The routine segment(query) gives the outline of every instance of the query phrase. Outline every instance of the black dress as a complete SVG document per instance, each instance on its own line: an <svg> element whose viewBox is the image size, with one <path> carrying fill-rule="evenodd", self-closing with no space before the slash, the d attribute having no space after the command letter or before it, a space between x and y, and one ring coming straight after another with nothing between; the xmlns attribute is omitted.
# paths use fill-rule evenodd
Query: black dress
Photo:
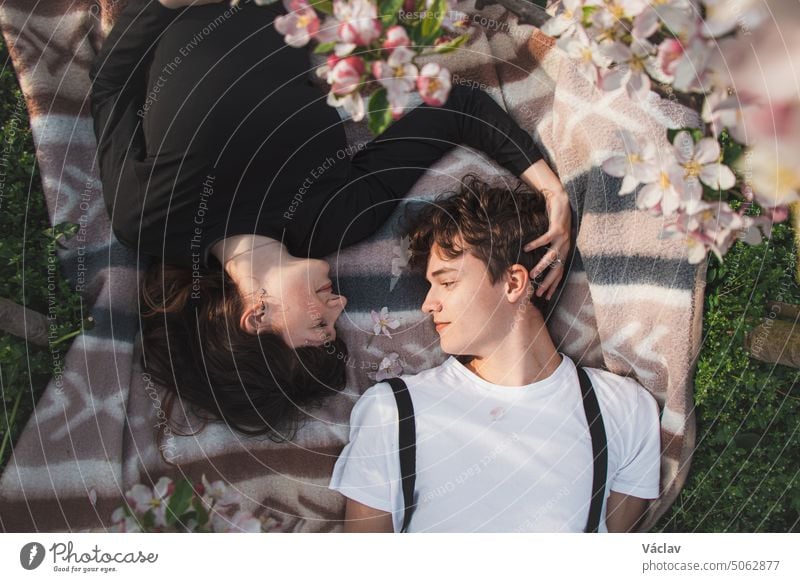
<svg viewBox="0 0 800 582"><path fill-rule="evenodd" d="M517 176L542 157L530 137L484 92L456 85L442 108L419 105L351 158L339 113L327 104L325 94L310 81L313 72L308 50L289 47L274 29L273 19L286 11L279 3L264 7L247 2L232 8L227 2L176 10L166 8L156 0L129 0L91 67L93 117L104 196L115 234L122 243L173 264L192 268L217 263L208 249L222 238L238 234L259 234L283 241L294 256L322 257L362 240L377 230L426 169L460 143L481 150Z"/></svg>

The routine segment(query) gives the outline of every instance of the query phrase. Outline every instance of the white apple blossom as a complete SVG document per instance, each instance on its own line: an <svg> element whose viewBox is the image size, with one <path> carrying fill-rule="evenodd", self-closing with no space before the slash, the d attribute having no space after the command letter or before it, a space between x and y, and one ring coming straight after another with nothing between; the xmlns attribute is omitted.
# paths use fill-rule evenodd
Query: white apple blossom
<svg viewBox="0 0 800 582"><path fill-rule="evenodd" d="M391 378L396 377L402 374L403 368L399 358L399 354L392 352L382 359L379 365L375 378L376 382L381 382Z"/></svg>
<svg viewBox="0 0 800 582"><path fill-rule="evenodd" d="M358 91L339 97L331 91L328 95L327 104L333 107L341 107L350 115L351 119L355 122L361 121L364 117L366 113L366 109L363 97Z"/></svg>
<svg viewBox="0 0 800 582"><path fill-rule="evenodd" d="M632 18L643 12L650 4L653 0L604 0L604 3L608 6L613 6L612 10L616 10L619 11L627 17Z"/></svg>
<svg viewBox="0 0 800 582"><path fill-rule="evenodd" d="M698 38L694 46L694 52L689 52L690 44L675 38L665 38L659 45L657 51L657 76L653 76L666 83L676 84L676 77L680 76L678 83L680 91L685 92L688 86L697 85L697 91L701 92L718 83L715 78L711 56L708 52L704 53L700 50L703 46L709 49L702 39ZM702 64L702 69L695 68L697 64ZM698 83L702 78L702 86Z"/></svg>
<svg viewBox="0 0 800 582"><path fill-rule="evenodd" d="M674 80L674 72L677 65L677 61L682 57L684 50L684 45L678 39L670 38L665 38L659 45L657 51L657 62L662 74L668 78L670 83Z"/></svg>
<svg viewBox="0 0 800 582"><path fill-rule="evenodd" d="M330 54L326 65L317 70L317 74L326 76L327 82L332 86L327 98L327 104L333 107L341 107L348 113L353 121L357 122L362 120L366 113L364 100L359 90L361 86L361 77L364 72L364 62L358 57L353 56L342 58Z"/></svg>
<svg viewBox="0 0 800 582"><path fill-rule="evenodd" d="M585 31L581 30L574 35L566 39L563 44L560 38L558 43L572 59L576 61L578 69L584 76L595 84L599 83L601 71L605 69L611 64L611 60L606 56L597 42L588 38Z"/></svg>
<svg viewBox="0 0 800 582"><path fill-rule="evenodd" d="M340 23L334 16L326 15L320 24L319 29L315 36L315 40L321 43L326 43L335 42L340 40L338 34ZM343 44L339 42L338 44Z"/></svg>
<svg viewBox="0 0 800 582"><path fill-rule="evenodd" d="M700 31L700 21L699 16L691 3L686 0L651 0L645 10L638 14L634 20L634 24L632 32L633 36L639 38L648 38L663 26L674 35L684 42L690 41Z"/></svg>
<svg viewBox="0 0 800 582"><path fill-rule="evenodd" d="M631 31L632 37L639 39L647 39L655 33L660 28L661 22L658 13L654 10L648 9L635 17Z"/></svg>
<svg viewBox="0 0 800 582"><path fill-rule="evenodd" d="M440 106L445 103L449 95L452 84L450 72L445 68L434 62L429 62L423 66L417 78L417 88L420 95L427 105Z"/></svg>
<svg viewBox="0 0 800 582"><path fill-rule="evenodd" d="M373 63L372 70L373 75L387 91L387 97L395 119L403 114L416 85L416 80L419 73L417 68L411 61L416 53L404 46L398 46L390 55L387 61L377 61Z"/></svg>
<svg viewBox="0 0 800 582"><path fill-rule="evenodd" d="M193 486L184 478L177 486L167 477L163 477L151 488L142 484L136 484L126 494L127 506L118 507L111 515L112 524L108 531L121 532L153 531L164 532L207 531L233 531L258 532L262 530L262 520L253 517L251 513L240 509L240 496L235 490L222 481L209 482L203 474L200 483ZM189 494L188 504L175 507L181 514L174 516L174 522L167 523L167 512L177 488L181 488L182 495ZM202 504L207 512L205 518L202 512L197 511L198 504Z"/></svg>
<svg viewBox="0 0 800 582"><path fill-rule="evenodd" d="M683 175L683 170L669 154L658 158L657 179L645 185L639 190L636 201L639 208L646 210L655 215L673 216L684 204Z"/></svg>
<svg viewBox="0 0 800 582"><path fill-rule="evenodd" d="M644 0L598 0L594 2L595 8L591 13L588 28L576 27L572 34L576 35L583 32L596 42L602 45L611 44L619 42L628 45L630 34L639 30L631 31L631 20L636 18L648 5Z"/></svg>
<svg viewBox="0 0 800 582"><path fill-rule="evenodd" d="M728 204L723 202L717 202L712 205L706 202L699 202L691 212L687 211L680 212L674 223L665 228L667 236L685 236L689 254L689 262L695 264L701 262L705 257L707 251L711 250L721 260L739 234L753 225L752 219L732 210Z"/></svg>
<svg viewBox="0 0 800 582"><path fill-rule="evenodd" d="M648 3L644 0L599 0L593 3L599 8L595 13L601 26L605 28L611 27L618 23L622 24L625 19L631 20L643 12L648 7Z"/></svg>
<svg viewBox="0 0 800 582"><path fill-rule="evenodd" d="M765 104L785 102L797 102L799 97L796 76L800 59L800 11L796 1L776 0L761 0L770 10L772 17L749 34L738 34L734 37L719 40L719 56L716 71L726 82L720 84L733 89L740 94L746 91L762 99Z"/></svg>
<svg viewBox="0 0 800 582"><path fill-rule="evenodd" d="M275 30L284 36L284 40L290 47L304 47L318 32L320 28L320 22L316 12L305 0L282 0L288 14L276 17L274 21Z"/></svg>
<svg viewBox="0 0 800 582"><path fill-rule="evenodd" d="M627 42L627 37L629 33L629 29L626 21L611 17L608 13L602 10L596 10L591 14L589 27L581 29L577 29L572 34L576 34L583 30L587 36L602 45L617 42Z"/></svg>
<svg viewBox="0 0 800 582"><path fill-rule="evenodd" d="M713 211L706 202L698 202L693 213L685 212L679 213L672 222L664 228L664 234L669 238L683 238L687 248L687 257L690 264L698 264L704 260L709 248L715 242L701 228L702 222L700 218L704 212L713 218Z"/></svg>
<svg viewBox="0 0 800 582"><path fill-rule="evenodd" d="M337 96L341 96L346 95L358 90L360 88L361 78L366 69L363 61L360 57L352 56L343 58L328 58L328 64L327 81L331 87L331 92Z"/></svg>
<svg viewBox="0 0 800 582"><path fill-rule="evenodd" d="M174 488L172 481L166 477L161 477L157 483L151 488L142 484L136 484L126 493L126 499L134 512L143 513L152 510L155 520L155 526L166 526L166 510L168 498Z"/></svg>
<svg viewBox="0 0 800 582"><path fill-rule="evenodd" d="M342 43L337 52L340 56L350 52L357 46L367 46L381 35L381 24L377 17L377 5L369 0L333 0L333 14L340 24L338 33Z"/></svg>
<svg viewBox="0 0 800 582"><path fill-rule="evenodd" d="M404 27L400 25L394 25L386 30L386 38L383 43L383 48L386 49L391 50L401 46L406 47L410 46L410 40Z"/></svg>
<svg viewBox="0 0 800 582"><path fill-rule="evenodd" d="M762 240L755 240L764 237L769 238L771 230L776 223L784 222L789 216L789 206L778 206L773 208L766 207L762 207L761 212L758 216L751 216L747 217L751 225L749 231L759 231L758 237L754 232L752 235L748 232L748 236L742 239L749 244L759 244Z"/></svg>
<svg viewBox="0 0 800 582"><path fill-rule="evenodd" d="M669 65L664 72L672 77L672 85L676 90L687 93L691 92L702 93L712 91L712 81L711 56L716 46L714 42L698 36L691 40L688 44L680 43L680 48L672 49L679 54L670 59Z"/></svg>
<svg viewBox="0 0 800 582"><path fill-rule="evenodd" d="M768 141L759 143L749 149L736 163L737 168L745 178L747 184L752 188L753 194L757 202L764 207L771 208L788 205L800 200L800 165L797 161L797 152L793 150L788 150Z"/></svg>
<svg viewBox="0 0 800 582"><path fill-rule="evenodd" d="M636 142L629 134L622 138L626 151L604 161L603 170L623 179L619 194L628 194L638 189L637 206L655 215L674 219L673 230L686 239L692 263L700 262L709 249L721 257L742 229L749 229L746 240L754 244L760 240L759 230L767 234L773 221L785 219L788 205L800 199L800 104L795 87L785 79L800 51L800 15L795 2L760 0L599 0L591 2L565 1L545 32L558 37L558 46L574 59L581 71L607 92L623 87L632 99L650 98L651 79L669 86L668 93L704 93L702 120L709 124L713 136L694 139L688 131L677 133L669 153L655 160L655 146ZM703 185L760 203L761 215L753 218L733 211L725 199L710 204L703 199ZM735 165L744 183L736 191L737 175L721 161L720 134L725 130L734 141L750 147ZM764 26L764 15L772 12L775 26ZM647 40L653 37L660 39L657 52ZM597 60L597 51L614 64ZM594 9L584 12L585 5Z"/></svg>
<svg viewBox="0 0 800 582"><path fill-rule="evenodd" d="M718 141L713 138L704 138L695 144L694 140L688 131L681 131L674 138L673 145L676 161L684 169L683 182L684 191L689 198L700 199L703 193L701 182L716 190L727 190L733 187L736 182L735 176L729 167L719 162L721 153Z"/></svg>
<svg viewBox="0 0 800 582"><path fill-rule="evenodd" d="M389 314L388 307L383 307L379 313L373 310L371 312L371 316L374 325L373 329L374 335L378 336L382 334L390 338L392 337L389 329L395 330L401 324L397 319Z"/></svg>
<svg viewBox="0 0 800 582"><path fill-rule="evenodd" d="M654 57L655 47L647 41L634 39L630 47L618 41L602 47L603 54L617 65L614 68L606 71L601 75L601 87L607 91L612 91L624 86L629 96L634 99L646 99L650 90L651 84L648 73L658 74L656 61Z"/></svg>
<svg viewBox="0 0 800 582"><path fill-rule="evenodd" d="M747 31L756 27L770 16L770 11L765 5L764 0L701 0L705 6L704 33L708 36L715 37L724 35L732 31L738 26Z"/></svg>
<svg viewBox="0 0 800 582"><path fill-rule="evenodd" d="M140 523L133 517L127 515L123 507L119 507L111 515L112 526L108 528L108 531L122 533L135 533L141 531Z"/></svg>
<svg viewBox="0 0 800 582"><path fill-rule="evenodd" d="M629 131L624 131L620 134L625 152L612 156L604 161L602 166L604 171L612 176L624 178L619 194L623 195L631 193L641 183L647 183L655 181L658 177L658 167L656 161L656 147L650 140L646 141L642 144Z"/></svg>
<svg viewBox="0 0 800 582"><path fill-rule="evenodd" d="M583 27L582 23L584 15L583 10L584 6L595 4L593 1L581 0L562 0L554 17L544 23L541 29L544 34L555 37L560 37L571 36L578 29Z"/></svg>
<svg viewBox="0 0 800 582"><path fill-rule="evenodd" d="M224 481L218 480L211 484L203 474L201 481L203 488L203 501L209 506L213 505L223 507L239 504L241 500L240 496L236 490L228 486Z"/></svg>

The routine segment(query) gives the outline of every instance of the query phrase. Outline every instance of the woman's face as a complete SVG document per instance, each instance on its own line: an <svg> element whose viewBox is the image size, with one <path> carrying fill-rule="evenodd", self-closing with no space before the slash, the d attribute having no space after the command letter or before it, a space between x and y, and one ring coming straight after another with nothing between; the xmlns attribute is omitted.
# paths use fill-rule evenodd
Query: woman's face
<svg viewBox="0 0 800 582"><path fill-rule="evenodd" d="M293 257L280 263L278 267L269 271L268 275L262 278L267 294L264 300L266 304L269 323L273 331L278 332L291 347L302 347L312 345L321 345L336 338L335 323L345 306L347 301L345 297L334 292L333 283L329 277L330 267L326 261L314 259L298 259Z"/></svg>

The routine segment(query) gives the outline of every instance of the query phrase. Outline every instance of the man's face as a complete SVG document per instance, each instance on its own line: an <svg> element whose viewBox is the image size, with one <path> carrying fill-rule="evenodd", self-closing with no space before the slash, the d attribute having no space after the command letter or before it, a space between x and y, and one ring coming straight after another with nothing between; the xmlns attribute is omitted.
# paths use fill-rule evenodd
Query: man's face
<svg viewBox="0 0 800 582"><path fill-rule="evenodd" d="M437 243L431 249L426 275L431 287L421 308L427 314L433 315L443 352L454 355L469 355L485 357L491 353L507 333L510 322L508 314L515 310L507 301L504 291L504 282L500 280L492 286L486 265L468 251L451 260L443 255Z"/></svg>

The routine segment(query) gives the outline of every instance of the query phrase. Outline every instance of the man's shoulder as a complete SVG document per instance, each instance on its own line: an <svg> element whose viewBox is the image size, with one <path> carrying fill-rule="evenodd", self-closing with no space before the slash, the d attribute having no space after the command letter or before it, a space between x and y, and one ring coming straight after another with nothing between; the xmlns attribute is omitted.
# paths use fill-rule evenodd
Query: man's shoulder
<svg viewBox="0 0 800 582"><path fill-rule="evenodd" d="M603 369L586 369L597 395L610 448L619 459L628 459L632 453L640 448L644 442L657 443L659 431L659 407L654 397L636 379L618 375ZM652 450L654 455L658 456L658 445L654 444Z"/></svg>
<svg viewBox="0 0 800 582"><path fill-rule="evenodd" d="M638 380L632 377L620 375L601 368L584 367L592 381L614 389L633 391L639 389L644 389L638 381Z"/></svg>
<svg viewBox="0 0 800 582"><path fill-rule="evenodd" d="M362 423L393 423L397 421L397 405L390 382L386 379L375 383L363 392L356 402L353 411L351 420L355 419ZM436 387L442 387L441 365L415 374L405 374L399 377L406 385L415 403L423 399L428 395L435 391Z"/></svg>
<svg viewBox="0 0 800 582"><path fill-rule="evenodd" d="M442 390L453 384L448 379L450 375L450 361L449 359L437 366L423 370L415 374L404 374L398 378L404 382L413 398L420 398L434 391L441 398ZM365 392L364 395L370 394L379 398L381 397L386 398L390 396L394 401L393 390L387 379L374 385Z"/></svg>
<svg viewBox="0 0 800 582"><path fill-rule="evenodd" d="M656 402L651 393L634 378L616 374L604 369L594 368L585 368L595 390L598 395L598 400L612 410L626 411L637 408L650 401Z"/></svg>
<svg viewBox="0 0 800 582"><path fill-rule="evenodd" d="M440 383L448 374L448 370L450 366L450 358L439 365L419 372L415 374L409 374L401 377L407 384L412 391Z"/></svg>
<svg viewBox="0 0 800 582"><path fill-rule="evenodd" d="M447 378L448 374L448 360L441 364L432 368L427 369L414 374L403 374L397 378L404 382L412 396L426 391L429 389L435 389L440 390L443 384L448 384ZM388 380L383 380L370 387L363 395L370 394L374 396L381 396L385 397L394 393Z"/></svg>

